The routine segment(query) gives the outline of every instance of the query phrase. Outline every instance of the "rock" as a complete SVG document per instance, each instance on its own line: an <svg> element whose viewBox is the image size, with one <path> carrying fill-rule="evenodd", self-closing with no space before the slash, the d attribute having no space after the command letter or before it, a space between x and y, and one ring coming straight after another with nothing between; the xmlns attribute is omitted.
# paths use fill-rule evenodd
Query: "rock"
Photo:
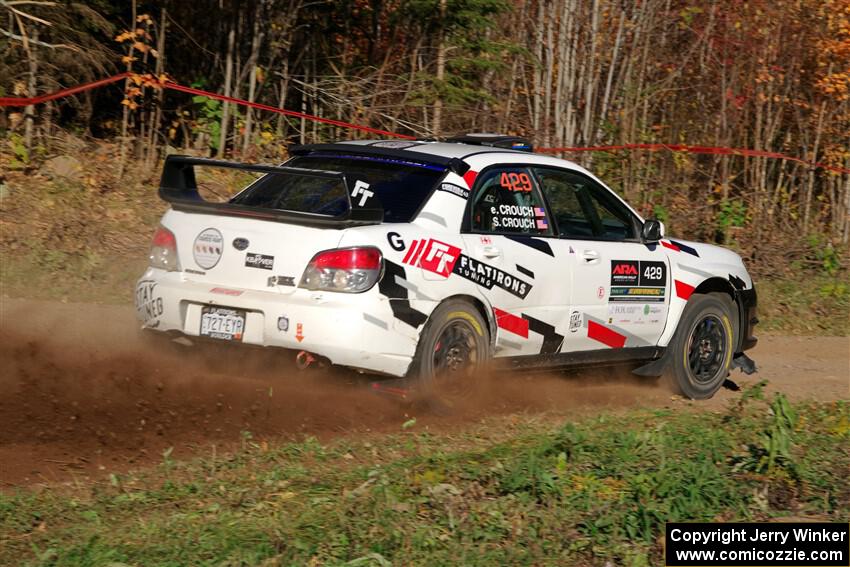
<svg viewBox="0 0 850 567"><path fill-rule="evenodd" d="M80 162L76 159L70 156L57 156L46 161L43 166L45 172L52 178L64 178L74 180L82 180L83 168Z"/></svg>

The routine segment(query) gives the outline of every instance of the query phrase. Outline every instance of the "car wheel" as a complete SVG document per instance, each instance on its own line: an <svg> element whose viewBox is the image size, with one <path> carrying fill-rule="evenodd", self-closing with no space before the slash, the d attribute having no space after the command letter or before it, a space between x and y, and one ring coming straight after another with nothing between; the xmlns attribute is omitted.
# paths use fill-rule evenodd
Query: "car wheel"
<svg viewBox="0 0 850 567"><path fill-rule="evenodd" d="M430 316L421 334L416 353L407 375L414 379L419 386L427 390L437 387L451 391L461 390L469 386L476 373L490 357L490 348L488 324L474 306L464 300L449 300L438 306Z"/></svg>
<svg viewBox="0 0 850 567"><path fill-rule="evenodd" d="M712 397L723 384L729 373L734 347L734 339L731 302L725 295L715 294L694 294L688 302L671 345L672 351L670 371L674 386L685 396L692 399L707 399Z"/></svg>

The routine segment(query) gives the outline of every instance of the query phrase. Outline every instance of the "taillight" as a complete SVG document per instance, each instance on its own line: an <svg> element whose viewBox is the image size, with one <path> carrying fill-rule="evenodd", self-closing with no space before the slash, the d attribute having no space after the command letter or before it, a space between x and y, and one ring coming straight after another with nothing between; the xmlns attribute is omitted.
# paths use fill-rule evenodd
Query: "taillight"
<svg viewBox="0 0 850 567"><path fill-rule="evenodd" d="M155 233L152 240L152 245L149 257L151 266L168 271L179 271L180 267L176 247L176 239L173 233L160 225Z"/></svg>
<svg viewBox="0 0 850 567"><path fill-rule="evenodd" d="M319 290L352 293L358 293L366 291L375 285L380 277L382 264L382 255L379 249L372 247L354 247L329 250L317 253L310 262L305 270L300 283L300 287L312 290Z"/></svg>

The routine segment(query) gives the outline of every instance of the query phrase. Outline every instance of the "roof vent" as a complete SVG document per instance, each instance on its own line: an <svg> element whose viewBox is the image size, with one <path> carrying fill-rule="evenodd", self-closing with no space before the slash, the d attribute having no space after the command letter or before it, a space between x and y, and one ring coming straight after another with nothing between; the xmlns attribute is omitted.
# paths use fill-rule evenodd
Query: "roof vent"
<svg viewBox="0 0 850 567"><path fill-rule="evenodd" d="M516 136L491 133L469 133L446 138L445 141L451 143L459 143L485 146L523 151L532 152L533 146L529 140Z"/></svg>

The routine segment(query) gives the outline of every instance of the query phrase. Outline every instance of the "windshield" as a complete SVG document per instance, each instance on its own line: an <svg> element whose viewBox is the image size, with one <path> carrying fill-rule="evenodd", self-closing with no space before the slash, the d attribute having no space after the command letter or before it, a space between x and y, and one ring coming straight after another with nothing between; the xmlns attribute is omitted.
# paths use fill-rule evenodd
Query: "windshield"
<svg viewBox="0 0 850 567"><path fill-rule="evenodd" d="M354 187L358 181L367 182L384 209L384 222L409 222L446 171L443 166L387 157L314 153L307 156L296 157L287 162L284 166L344 173L349 187ZM249 206L336 216L347 212L348 200L343 185L339 180L286 174L269 174L232 199L231 203Z"/></svg>

